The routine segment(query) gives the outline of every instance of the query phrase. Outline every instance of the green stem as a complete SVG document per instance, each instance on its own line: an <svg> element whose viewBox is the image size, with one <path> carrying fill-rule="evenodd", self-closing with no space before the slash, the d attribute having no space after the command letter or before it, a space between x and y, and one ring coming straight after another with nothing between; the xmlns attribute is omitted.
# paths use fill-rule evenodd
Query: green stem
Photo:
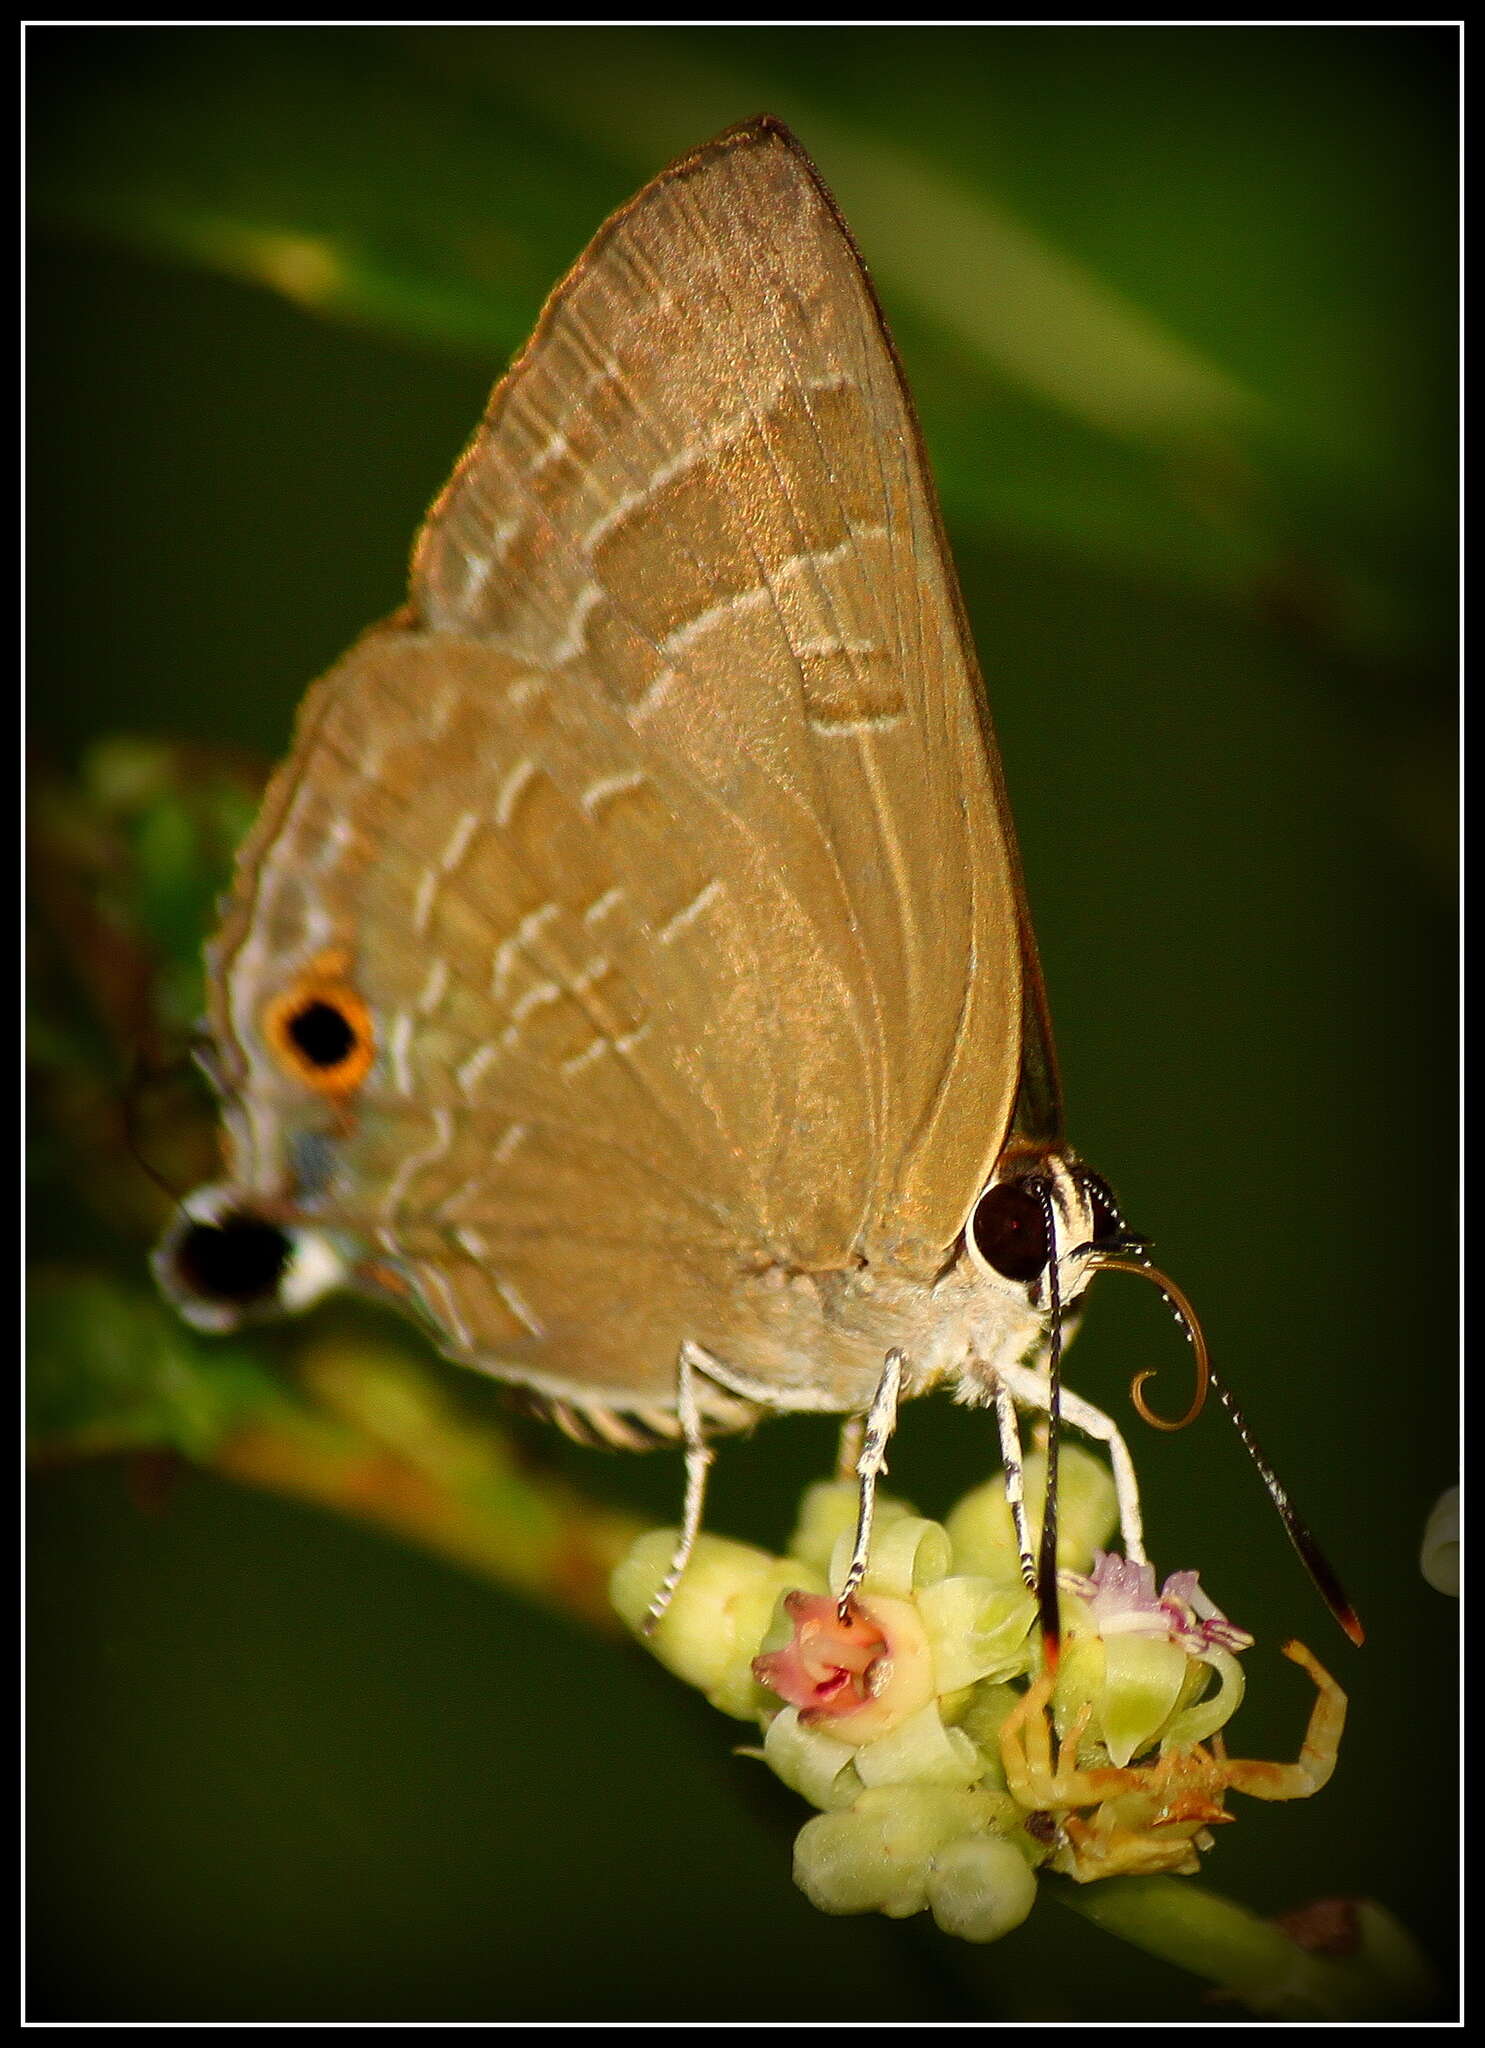
<svg viewBox="0 0 1485 2048"><path fill-rule="evenodd" d="M1259 2015L1295 2019L1399 2019L1438 2015L1440 1993L1429 1964L1406 1931L1373 1901L1344 1902L1345 1938L1325 1954L1303 1947L1276 1924L1183 1878L1159 1876L1106 1879L1087 1886L1058 1880L1054 1892L1060 1902L1108 1932L1211 1982Z"/></svg>
<svg viewBox="0 0 1485 2048"><path fill-rule="evenodd" d="M391 1345L333 1331L284 1347L271 1362L246 1340L217 1344L195 1338L160 1301L102 1276L73 1272L43 1276L33 1291L30 1337L30 1427L33 1458L41 1464L104 1456L168 1452L222 1475L371 1523L612 1636L621 1629L607 1597L610 1574L642 1531L640 1522L596 1504L517 1448L504 1431L472 1416L430 1369Z"/></svg>

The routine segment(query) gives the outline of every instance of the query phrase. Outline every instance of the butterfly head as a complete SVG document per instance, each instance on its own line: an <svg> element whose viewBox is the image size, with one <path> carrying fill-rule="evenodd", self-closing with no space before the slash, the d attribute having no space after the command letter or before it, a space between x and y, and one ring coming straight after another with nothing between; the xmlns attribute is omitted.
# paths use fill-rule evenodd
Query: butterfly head
<svg viewBox="0 0 1485 2048"><path fill-rule="evenodd" d="M1137 1249L1140 1241L1128 1236L1111 1192L1101 1178L1067 1152L1043 1146L1012 1145L1002 1156L994 1176L978 1197L964 1230L964 1258L992 1291L1032 1310L1044 1325L1060 1310L1064 1315L1083 1293L1102 1255Z"/></svg>

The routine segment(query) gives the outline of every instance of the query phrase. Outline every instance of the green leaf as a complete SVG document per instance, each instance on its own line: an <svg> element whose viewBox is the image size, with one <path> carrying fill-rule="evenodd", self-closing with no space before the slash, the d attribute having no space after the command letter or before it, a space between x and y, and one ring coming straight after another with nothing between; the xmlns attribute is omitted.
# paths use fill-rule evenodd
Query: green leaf
<svg viewBox="0 0 1485 2048"><path fill-rule="evenodd" d="M543 298L608 210L673 154L766 105L792 122L819 160L870 260L904 350L950 512L992 534L1107 563L1123 575L1274 605L1308 630L1377 659L1448 637L1454 358L1453 166L1439 120L1453 55L1449 36L1370 38L1292 30L1115 35L591 29L53 31L36 42L32 191L36 217L265 286L317 314L483 359L494 373L523 339Z"/></svg>

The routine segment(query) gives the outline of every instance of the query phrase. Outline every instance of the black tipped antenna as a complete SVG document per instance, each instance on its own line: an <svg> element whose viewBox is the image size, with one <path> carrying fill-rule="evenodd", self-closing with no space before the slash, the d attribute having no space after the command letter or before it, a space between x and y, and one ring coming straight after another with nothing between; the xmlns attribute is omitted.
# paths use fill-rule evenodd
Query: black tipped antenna
<svg viewBox="0 0 1485 2048"><path fill-rule="evenodd" d="M1228 1387L1208 1367L1210 1384L1233 1424L1265 1486L1299 1558L1341 1629L1358 1648L1365 1642L1365 1630L1339 1580L1254 1437L1243 1414Z"/></svg>
<svg viewBox="0 0 1485 2048"><path fill-rule="evenodd" d="M1046 1482L1037 1571L1037 1604L1045 1670L1049 1677L1056 1673L1060 1654L1060 1615L1058 1593L1058 1524L1057 1513L1060 1434L1060 1372L1062 1348L1062 1314L1054 1217L1049 1183L1041 1181L1040 1190L1049 1251L1048 1276L1050 1323L1048 1362L1048 1417Z"/></svg>
<svg viewBox="0 0 1485 2048"><path fill-rule="evenodd" d="M1130 1273L1156 1284L1192 1346L1197 1375L1197 1389L1187 1413L1173 1421L1162 1417L1150 1408L1142 1390L1151 1373L1139 1373L1130 1384L1131 1399L1142 1419L1160 1430L1175 1431L1190 1425L1201 1410L1208 1387L1215 1391L1266 1488L1300 1560L1339 1626L1358 1648L1365 1640L1365 1630L1338 1578L1261 1449L1233 1395L1211 1366L1207 1345L1196 1313L1184 1293L1164 1274L1147 1261L1113 1256L1093 1250L1090 1262L1100 1269Z"/></svg>

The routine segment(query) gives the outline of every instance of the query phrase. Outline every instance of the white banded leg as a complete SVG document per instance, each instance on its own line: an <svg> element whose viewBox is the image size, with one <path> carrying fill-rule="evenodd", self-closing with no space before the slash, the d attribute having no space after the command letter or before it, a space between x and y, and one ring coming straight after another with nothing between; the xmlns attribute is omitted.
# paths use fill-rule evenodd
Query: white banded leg
<svg viewBox="0 0 1485 2048"><path fill-rule="evenodd" d="M1130 1563L1147 1563L1143 1540L1139 1491L1133 1463L1123 1438L1112 1419L1064 1386L1061 1390L1061 1418L1107 1448L1113 1472L1124 1553ZM1045 1376L1021 1365L998 1368L997 1379L1022 1406L1045 1412L1048 1406L1048 1384Z"/></svg>
<svg viewBox="0 0 1485 2048"><path fill-rule="evenodd" d="M838 1611L843 1617L865 1574L871 1539L877 1480L887 1471L886 1448L896 1424L904 1361L902 1352L895 1347L887 1353L881 1378L866 1419L864 1435L856 1465L860 1488L856 1532L850 1563L838 1601Z"/></svg>
<svg viewBox="0 0 1485 2048"><path fill-rule="evenodd" d="M685 1447L685 1493L681 1534L664 1580L650 1604L640 1629L643 1635L651 1634L664 1615L689 1562L701 1525L707 1478L715 1453L703 1438L700 1412L696 1397L694 1367L689 1340L680 1346L677 1363L677 1411Z"/></svg>
<svg viewBox="0 0 1485 2048"><path fill-rule="evenodd" d="M997 1375L993 1387L1005 1480L1005 1489L1011 1513L1023 1581L1030 1592L1035 1593L1037 1586L1037 1565L1031 1546L1025 1510L1023 1465L1013 1397L1001 1376Z"/></svg>

